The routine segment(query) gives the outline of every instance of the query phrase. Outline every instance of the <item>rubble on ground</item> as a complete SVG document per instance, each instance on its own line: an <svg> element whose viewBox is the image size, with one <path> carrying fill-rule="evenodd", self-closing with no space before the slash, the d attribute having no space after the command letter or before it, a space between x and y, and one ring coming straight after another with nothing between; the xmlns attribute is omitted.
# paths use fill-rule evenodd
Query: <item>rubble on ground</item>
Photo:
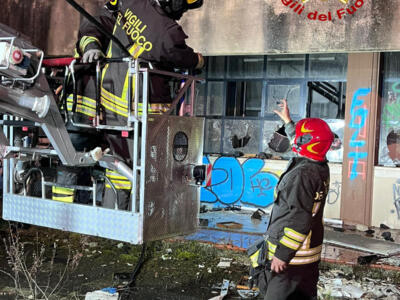
<svg viewBox="0 0 400 300"><path fill-rule="evenodd" d="M146 248L146 260L136 278L134 292L138 299L207 299L214 297L222 297L226 300L233 299L262 299L257 290L250 290L245 279L249 274L250 261L245 251L232 251L233 246L226 245L202 243L177 238L149 243ZM68 271L68 276L63 283L65 288L57 293L67 300L76 298L75 295L81 295L107 287L123 287L128 284L141 254L142 247L93 237L88 237L40 228L40 232L33 228L20 231L21 241L30 243L24 243L25 249L33 251L31 240L40 239L47 249L52 250L57 239L57 256L44 258L40 280L47 282L49 273L48 269L53 261L55 267L63 268L68 260L68 249L72 248L74 254L80 254L77 267ZM400 299L400 258L398 254L391 256L348 249L334 245L324 245L322 252L321 274L319 285L319 300L360 299L382 299L389 300ZM13 286L14 282L6 274L0 274L0 296L16 295L16 290ZM6 252L0 248L0 269L6 272L12 271L7 264ZM372 228L368 234L374 234L376 239L383 240L382 233L389 229ZM221 294L223 279L230 281L228 295ZM400 231L390 229L391 236L396 242L400 236ZM345 232L357 233L364 238L364 232L345 229ZM5 229L1 233L6 237L9 232ZM382 241L391 245L394 242ZM361 256L363 264L359 263Z"/></svg>
<svg viewBox="0 0 400 300"><path fill-rule="evenodd" d="M348 274L338 269L334 269L321 273L318 287L319 299L325 299L328 297L332 297L328 299L375 299L396 300L400 299L400 288L389 281L384 279L373 279L368 277L354 278L354 275Z"/></svg>

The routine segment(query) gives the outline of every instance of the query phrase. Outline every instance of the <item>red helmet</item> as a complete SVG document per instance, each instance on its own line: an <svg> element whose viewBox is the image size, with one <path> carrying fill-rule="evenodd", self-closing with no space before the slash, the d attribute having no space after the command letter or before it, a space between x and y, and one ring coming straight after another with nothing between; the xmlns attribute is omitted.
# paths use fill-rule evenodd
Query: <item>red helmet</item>
<svg viewBox="0 0 400 300"><path fill-rule="evenodd" d="M305 157L320 161L324 161L326 159L325 156L330 148L334 138L334 136L330 128L326 122L321 119L317 118L307 118L301 120L296 124L293 151Z"/></svg>

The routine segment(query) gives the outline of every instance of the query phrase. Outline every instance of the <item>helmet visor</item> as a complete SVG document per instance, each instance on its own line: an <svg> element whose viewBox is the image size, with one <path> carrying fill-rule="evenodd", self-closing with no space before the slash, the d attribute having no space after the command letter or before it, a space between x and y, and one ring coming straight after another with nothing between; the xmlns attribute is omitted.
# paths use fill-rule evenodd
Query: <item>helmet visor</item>
<svg viewBox="0 0 400 300"><path fill-rule="evenodd" d="M188 9L193 9L200 8L203 4L203 0L186 0L187 5Z"/></svg>

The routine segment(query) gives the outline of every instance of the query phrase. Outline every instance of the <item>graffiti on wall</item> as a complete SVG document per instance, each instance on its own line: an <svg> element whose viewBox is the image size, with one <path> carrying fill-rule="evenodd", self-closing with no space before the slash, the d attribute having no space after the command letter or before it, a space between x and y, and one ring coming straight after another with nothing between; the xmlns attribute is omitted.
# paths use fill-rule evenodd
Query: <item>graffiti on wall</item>
<svg viewBox="0 0 400 300"><path fill-rule="evenodd" d="M248 159L241 164L235 157L219 157L214 162L212 166L211 186L202 188L200 198L201 202L213 203L220 205L243 205L265 208L271 205L274 199L274 190L278 182L279 178L277 174L271 172L265 171L265 163L263 159L253 158ZM210 164L209 157L203 157L203 164Z"/></svg>
<svg viewBox="0 0 400 300"><path fill-rule="evenodd" d="M394 204L396 208L398 219L400 219L400 179L398 179L393 185L393 196Z"/></svg>
<svg viewBox="0 0 400 300"><path fill-rule="evenodd" d="M336 203L339 200L341 191L341 182L337 181L330 183L330 188L327 196L326 203L332 205Z"/></svg>
<svg viewBox="0 0 400 300"><path fill-rule="evenodd" d="M400 122L400 103L399 99L400 89L400 82L397 82L392 85L392 89L388 93L388 98L383 108L382 115L382 123L387 127L394 123Z"/></svg>
<svg viewBox="0 0 400 300"><path fill-rule="evenodd" d="M366 177L366 160L368 153L362 148L366 146L366 140L367 130L366 124L368 116L368 110L366 106L365 101L361 98L367 96L371 92L371 88L359 88L355 93L352 100L350 112L350 119L349 128L353 129L353 133L350 139L349 143L350 149L348 155L349 160L348 169L348 178L352 180L356 179L360 174L364 180Z"/></svg>
<svg viewBox="0 0 400 300"><path fill-rule="evenodd" d="M250 158L242 163L237 159L233 157L226 157L222 156L217 158L212 165L208 156L203 156L203 164L211 165L211 186L201 188L200 201L207 203L213 203L216 207L223 206L243 205L261 208L265 208L271 205L274 200L274 191L279 179L279 174L275 172L266 171L266 162L262 159L254 158ZM341 182L337 180L330 184L330 189L327 198L327 204L333 205L340 199L341 187Z"/></svg>

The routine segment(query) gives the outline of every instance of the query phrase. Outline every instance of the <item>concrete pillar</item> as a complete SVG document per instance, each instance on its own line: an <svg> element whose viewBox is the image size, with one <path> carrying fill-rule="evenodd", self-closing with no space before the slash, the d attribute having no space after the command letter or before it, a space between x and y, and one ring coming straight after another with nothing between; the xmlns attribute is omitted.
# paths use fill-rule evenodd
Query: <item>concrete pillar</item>
<svg viewBox="0 0 400 300"><path fill-rule="evenodd" d="M346 109L344 139L344 155L343 159L341 217L346 223L355 223L359 224L370 225L371 220L373 177L373 170L376 159L376 154L378 147L379 121L377 117L379 109L380 98L378 94L379 84L380 53L353 53L348 55L348 69L346 101Z"/></svg>

